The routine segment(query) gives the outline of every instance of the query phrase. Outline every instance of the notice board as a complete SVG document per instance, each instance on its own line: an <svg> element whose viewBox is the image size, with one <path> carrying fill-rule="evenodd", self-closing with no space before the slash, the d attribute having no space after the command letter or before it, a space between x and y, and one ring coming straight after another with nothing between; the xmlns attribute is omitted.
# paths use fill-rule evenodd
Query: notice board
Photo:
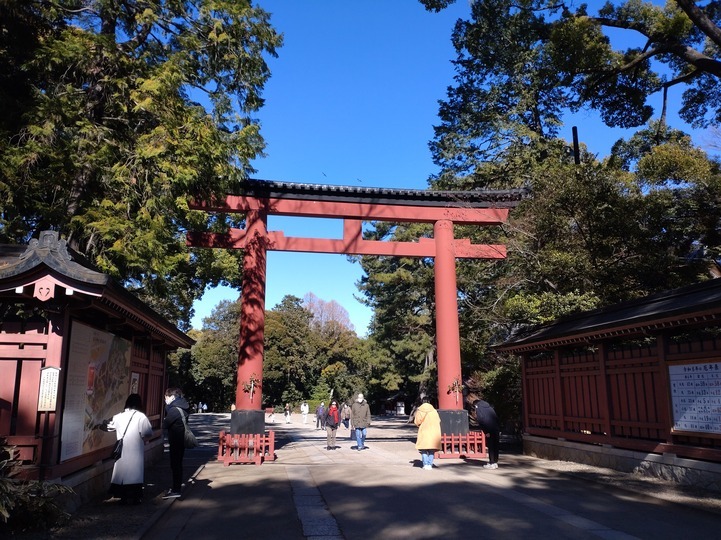
<svg viewBox="0 0 721 540"><path fill-rule="evenodd" d="M669 366L669 374L674 421L673 428L676 431L695 432L721 434L721 362L709 362Z"/></svg>

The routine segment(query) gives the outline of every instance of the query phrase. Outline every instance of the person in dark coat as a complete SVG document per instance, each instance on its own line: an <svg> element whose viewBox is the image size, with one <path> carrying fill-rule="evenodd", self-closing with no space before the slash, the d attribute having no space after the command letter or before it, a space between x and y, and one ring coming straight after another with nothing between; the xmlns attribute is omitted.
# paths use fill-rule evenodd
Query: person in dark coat
<svg viewBox="0 0 721 540"><path fill-rule="evenodd" d="M315 412L316 414L316 429L321 429L325 430L325 419L326 409L324 403L325 402L321 402L319 406L317 407Z"/></svg>
<svg viewBox="0 0 721 540"><path fill-rule="evenodd" d="M359 451L366 449L365 442L367 434L367 429L371 424L371 416L369 406L362 393L359 393L356 400L351 407L351 422L355 430L357 445L356 449Z"/></svg>
<svg viewBox="0 0 721 540"><path fill-rule="evenodd" d="M487 402L483 400L477 400L474 404L476 415L476 420L480 428L486 435L489 458L489 463L485 464L483 468L492 469L498 469L500 433L500 423L497 414L491 405Z"/></svg>
<svg viewBox="0 0 721 540"><path fill-rule="evenodd" d="M189 412L189 405L179 388L168 388L165 393L165 416L163 422L163 429L166 435L169 446L170 465L172 474L172 486L163 497L164 499L177 498L181 496L183 476L183 461L185 449L184 434L185 430L183 416L187 419Z"/></svg>

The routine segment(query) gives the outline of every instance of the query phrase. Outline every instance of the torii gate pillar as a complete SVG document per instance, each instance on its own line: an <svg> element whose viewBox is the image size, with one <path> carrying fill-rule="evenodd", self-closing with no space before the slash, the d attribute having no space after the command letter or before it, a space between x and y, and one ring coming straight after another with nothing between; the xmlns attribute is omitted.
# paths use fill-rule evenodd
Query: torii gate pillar
<svg viewBox="0 0 721 540"><path fill-rule="evenodd" d="M231 414L231 433L263 433L266 420L262 408L262 389L265 311L266 265L267 255L267 215L256 211L249 211L246 216L247 241L243 256L243 279L241 293L241 306L239 344L239 354L237 368L236 410Z"/></svg>
<svg viewBox="0 0 721 540"><path fill-rule="evenodd" d="M434 278L435 282L437 364L438 374L438 393L439 409L448 410L463 410L461 386L461 366L456 274L453 223L448 220L439 220L434 225L434 236L436 249Z"/></svg>

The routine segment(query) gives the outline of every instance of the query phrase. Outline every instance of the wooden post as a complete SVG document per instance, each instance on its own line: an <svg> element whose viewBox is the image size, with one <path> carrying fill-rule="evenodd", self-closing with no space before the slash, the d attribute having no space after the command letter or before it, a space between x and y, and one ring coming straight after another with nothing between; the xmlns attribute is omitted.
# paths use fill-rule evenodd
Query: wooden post
<svg viewBox="0 0 721 540"><path fill-rule="evenodd" d="M243 258L243 282L241 296L241 304L239 352L237 371L236 410L262 410L262 387L264 335L267 233L265 214L255 211L249 211L246 217L248 239Z"/></svg>
<svg viewBox="0 0 721 540"><path fill-rule="evenodd" d="M438 377L439 409L450 410L463 410L463 402L460 353L460 346L455 258L453 230L453 223L448 220L439 220L434 225L434 234L436 254L435 261L436 336L438 359Z"/></svg>

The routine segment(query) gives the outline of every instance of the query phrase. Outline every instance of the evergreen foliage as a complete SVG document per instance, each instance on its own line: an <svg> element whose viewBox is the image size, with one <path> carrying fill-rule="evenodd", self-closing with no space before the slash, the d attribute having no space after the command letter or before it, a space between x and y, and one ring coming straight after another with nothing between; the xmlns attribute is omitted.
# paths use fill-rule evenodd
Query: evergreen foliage
<svg viewBox="0 0 721 540"><path fill-rule="evenodd" d="M274 54L282 39L270 26L269 14L245 1L227 0L166 1L162 0L66 0L42 1L8 0L3 3L0 40L0 243L25 243L32 236L45 229L59 230L70 246L167 317L187 328L193 303L210 283L240 284L238 253L209 250L193 254L185 245L186 231L221 230L239 219L188 211L191 196L206 198L228 192L251 170L249 161L262 154L264 144L252 115L262 104L261 91L270 73L263 57Z"/></svg>

